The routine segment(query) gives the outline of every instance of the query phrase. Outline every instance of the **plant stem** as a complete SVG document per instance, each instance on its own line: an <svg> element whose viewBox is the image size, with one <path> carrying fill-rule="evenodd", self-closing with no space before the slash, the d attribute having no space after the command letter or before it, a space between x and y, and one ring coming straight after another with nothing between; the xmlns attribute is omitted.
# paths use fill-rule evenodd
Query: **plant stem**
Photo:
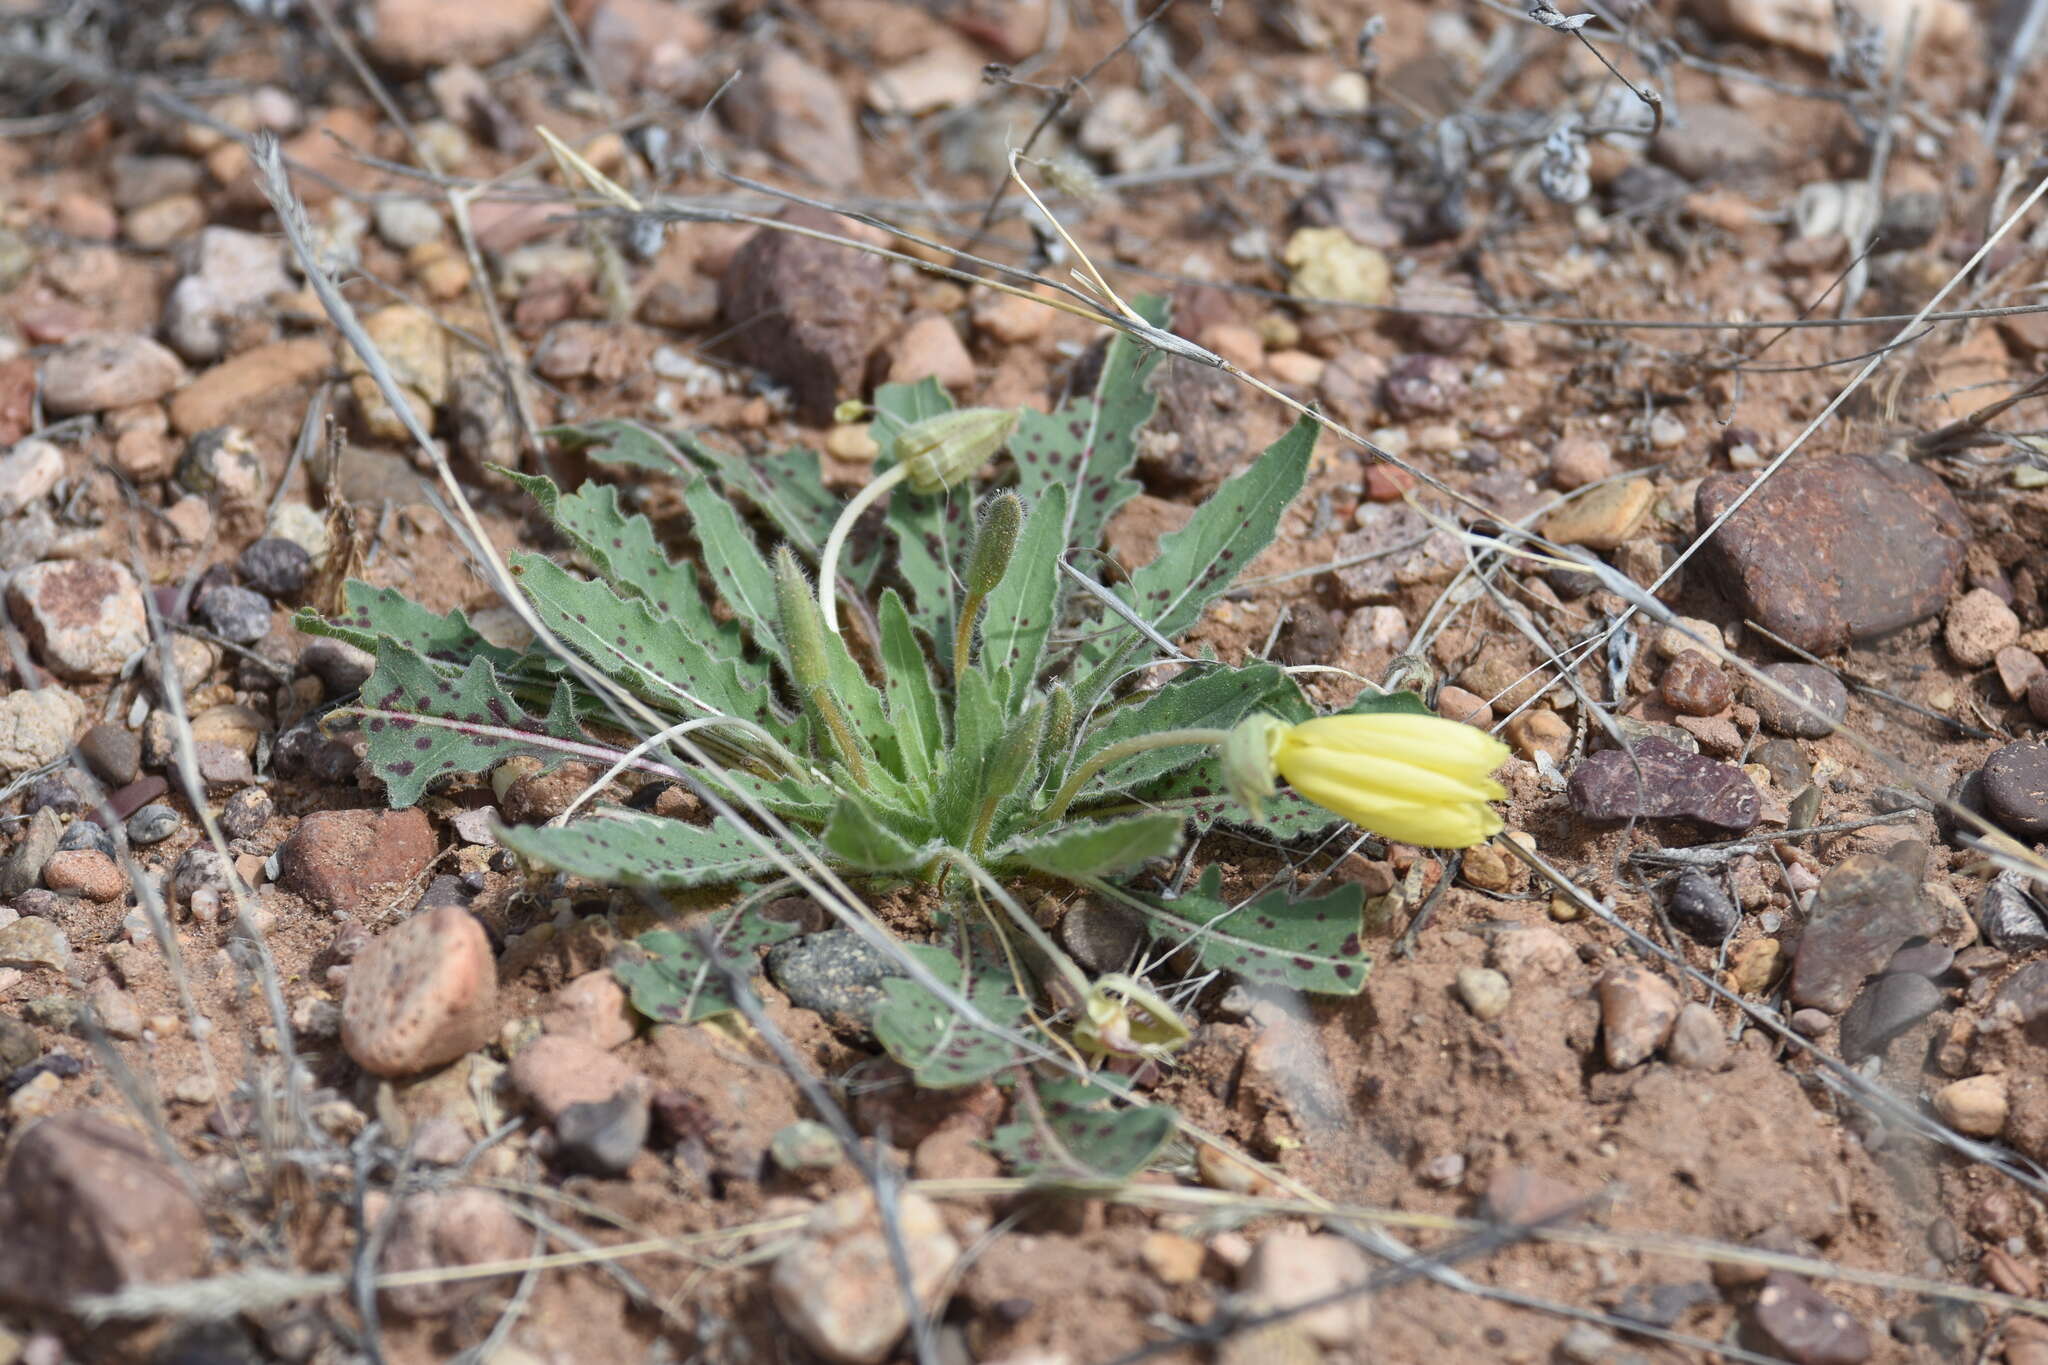
<svg viewBox="0 0 2048 1365"><path fill-rule="evenodd" d="M813 690L810 697L811 709L828 731L833 742L854 781L865 790L869 786L865 760L852 727L835 697L822 687Z"/></svg>
<svg viewBox="0 0 2048 1365"><path fill-rule="evenodd" d="M1230 732L1222 729L1194 728L1158 732L1137 736L1108 746L1087 759L1061 787L1034 828L1062 818L1083 786L1106 768L1131 756L1156 749L1184 745L1219 746L1227 740Z"/></svg>
<svg viewBox="0 0 2048 1365"><path fill-rule="evenodd" d="M962 600L955 628L953 659L953 679L956 690L970 663L975 619L986 600L986 595L970 593Z"/></svg>
<svg viewBox="0 0 2048 1365"><path fill-rule="evenodd" d="M1003 907L1014 924L1033 943L1059 975L1064 985L1071 989L1076 1002L1086 1001L1092 988L1087 976L1015 899L1005 891L976 859L957 849L946 849L939 854L940 859L959 868Z"/></svg>
<svg viewBox="0 0 2048 1365"><path fill-rule="evenodd" d="M819 606L827 628L834 634L840 634L836 611L837 583L836 564L848 534L861 515L876 501L908 476L908 465L899 462L861 488L848 502L833 525L821 552L818 591Z"/></svg>

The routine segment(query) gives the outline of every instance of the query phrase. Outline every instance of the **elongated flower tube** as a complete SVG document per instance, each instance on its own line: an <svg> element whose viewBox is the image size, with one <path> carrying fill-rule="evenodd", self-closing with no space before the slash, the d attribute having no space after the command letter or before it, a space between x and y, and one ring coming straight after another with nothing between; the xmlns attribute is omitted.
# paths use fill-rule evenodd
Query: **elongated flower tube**
<svg viewBox="0 0 2048 1365"><path fill-rule="evenodd" d="M1224 771L1235 795L1257 816L1263 799L1273 796L1282 777L1301 796L1382 837L1427 847L1464 848L1483 842L1504 828L1502 818L1491 803L1505 798L1506 790L1490 775L1510 756L1506 745L1474 727L1433 716L1394 714L1325 716L1294 725L1264 714L1250 717L1235 728L1221 747Z"/></svg>

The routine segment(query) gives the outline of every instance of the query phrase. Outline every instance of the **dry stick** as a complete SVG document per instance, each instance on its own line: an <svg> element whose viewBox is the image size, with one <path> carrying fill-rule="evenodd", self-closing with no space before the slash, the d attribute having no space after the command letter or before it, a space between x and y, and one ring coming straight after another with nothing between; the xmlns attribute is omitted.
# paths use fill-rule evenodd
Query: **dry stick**
<svg viewBox="0 0 2048 1365"><path fill-rule="evenodd" d="M253 153L259 186L273 207L304 274L334 324L362 360L374 383L433 467L493 588L528 628L537 644L559 657L577 680L611 707L625 729L645 734L661 729L664 722L636 698L592 668L564 644L520 592L446 459L405 400L395 377L348 304L313 254L304 214L287 181L274 138L258 138ZM670 741L671 751L679 751L677 777L718 816L725 818L754 850L773 862L855 934L902 967L906 974L974 1025L1037 1058L1060 1063L1058 1055L1017 1030L990 1020L982 1010L903 948L872 911L806 841L747 790L737 794L766 834L742 818L727 799L695 776L688 765L713 766L710 758L685 735Z"/></svg>
<svg viewBox="0 0 2048 1365"><path fill-rule="evenodd" d="M1908 11L1906 26L1894 62L1871 156L1871 163L1865 183L1869 202L1874 206L1881 202L1883 183L1894 140L1893 126L1914 47L1919 17L1918 8ZM1838 304L1838 316L1846 316L1862 296L1868 280L1867 258L1878 238L1879 214L1874 210L1859 237L1848 242L1853 257L1849 277Z"/></svg>

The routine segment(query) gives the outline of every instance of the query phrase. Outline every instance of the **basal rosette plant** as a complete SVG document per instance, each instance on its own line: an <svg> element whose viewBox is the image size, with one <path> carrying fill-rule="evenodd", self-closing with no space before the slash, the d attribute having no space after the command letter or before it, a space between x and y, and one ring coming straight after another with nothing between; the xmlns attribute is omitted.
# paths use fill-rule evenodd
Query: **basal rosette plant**
<svg viewBox="0 0 2048 1365"><path fill-rule="evenodd" d="M1183 946L1198 968L1322 994L1358 992L1367 972L1358 886L1296 902L1283 889L1231 906L1213 868L1178 897L1139 891L1122 880L1147 861L1175 854L1192 828L1224 820L1287 840L1350 818L1398 838L1464 846L1496 832L1498 742L1429 714L1414 694L1366 695L1343 716L1320 718L1282 667L1195 658L1158 686L1142 686L1163 642L1179 639L1267 545L1305 480L1318 428L1302 421L1206 501L1104 600L1061 568L1096 565L1108 521L1135 493L1136 439L1157 405L1145 382L1160 358L1121 336L1110 343L1095 392L1052 413L956 411L936 384L886 386L876 395L877 477L850 505L823 487L812 451L743 457L702 438L607 422L558 434L598 461L677 478L695 553L676 559L608 482L564 492L547 478L514 474L574 553L512 555L513 581L539 619L585 663L689 737L706 762L691 764L651 736L626 735L556 656L490 645L457 613L433 615L394 592L349 583L345 611L299 624L371 649L379 662L351 711L394 806L519 754L697 781L741 811L771 811L800 849L719 820L697 825L626 805L601 805L559 826L502 828L501 842L542 865L612 885L662 890L719 886L738 891L708 932L651 931L614 964L640 1011L685 1022L733 1007L705 946L736 965L794 929L757 911L786 890L793 858L815 858L854 882L930 882L944 893L932 941L901 946L1010 1036L966 1025L940 996L909 979L890 980L875 1035L926 1086L964 1085L1018 1065L1017 1031L1039 1028L1089 1053L1164 1056L1185 1038L1185 1024L1147 983L1126 975L1090 980L1028 915L1002 911L988 886L1064 882L1143 915L1155 939ZM1066 1168L1116 1175L1140 1165L1166 1133L1146 1108L1106 1115L1040 1086L1037 1124L997 1142L1026 1167L1056 1151ZM846 534L869 503L882 506L880 535ZM1059 1137L1064 1105L1078 1134L1116 1134L1079 1148ZM975 489L976 474L1005 446L994 492Z"/></svg>

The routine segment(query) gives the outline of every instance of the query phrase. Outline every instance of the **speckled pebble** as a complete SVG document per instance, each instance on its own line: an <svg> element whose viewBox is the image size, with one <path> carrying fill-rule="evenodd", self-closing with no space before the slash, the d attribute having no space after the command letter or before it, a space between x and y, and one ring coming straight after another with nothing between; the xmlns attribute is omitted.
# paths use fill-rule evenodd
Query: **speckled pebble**
<svg viewBox="0 0 2048 1365"><path fill-rule="evenodd" d="M201 623L220 637L233 643L248 644L262 639L270 630L272 610L271 603L260 593L234 585L222 584L210 589L195 602L194 611Z"/></svg>
<svg viewBox="0 0 2048 1365"><path fill-rule="evenodd" d="M238 557L237 567L246 585L272 600L287 598L299 592L311 577L313 566L311 557L302 546L291 540L280 537L264 537L249 544Z"/></svg>
<svg viewBox="0 0 2048 1365"><path fill-rule="evenodd" d="M126 824L126 835L130 842L139 846L147 846L162 842L177 832L183 821L177 811L166 805L152 803L143 806L131 815Z"/></svg>
<svg viewBox="0 0 2048 1365"><path fill-rule="evenodd" d="M1834 732L1847 714L1847 688L1830 669L1801 663L1780 663L1761 668L1760 673L1793 695L1794 701L1781 697L1775 689L1752 681L1746 690L1746 701L1757 710L1762 725L1778 733L1798 738L1818 738Z"/></svg>

